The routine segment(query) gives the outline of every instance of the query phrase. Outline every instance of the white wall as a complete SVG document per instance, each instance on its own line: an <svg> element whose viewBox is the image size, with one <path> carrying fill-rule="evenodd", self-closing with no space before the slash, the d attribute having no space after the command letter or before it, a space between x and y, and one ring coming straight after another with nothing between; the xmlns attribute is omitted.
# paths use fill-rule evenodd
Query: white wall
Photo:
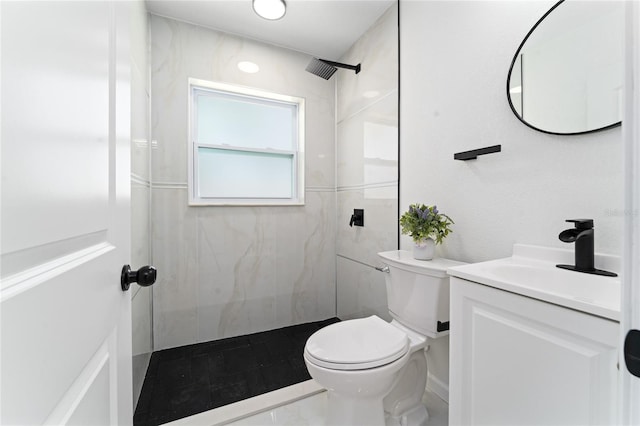
<svg viewBox="0 0 640 426"><path fill-rule="evenodd" d="M154 350L255 332L335 317L335 84L304 71L311 56L173 20L151 16L152 57L152 133L155 144L152 148L152 222L153 260L159 271L159 279L154 288ZM241 85L306 98L306 205L283 207L187 207L187 81L189 77ZM257 74L241 73L235 65L242 60L251 60L261 67Z"/></svg>
<svg viewBox="0 0 640 426"><path fill-rule="evenodd" d="M506 97L506 78L513 55L527 32L555 1L403 1L400 6L401 78L400 204L402 212L413 202L435 204L455 220L454 231L437 251L437 255L463 261L474 262L509 256L514 243L571 248L558 240L557 233L571 226L563 221L572 218L593 218L595 222L595 247L598 252L621 254L622 210L622 154L620 128L579 136L554 136L537 132L523 125L511 112ZM432 343L429 359L431 372L448 387L448 337ZM452 160L454 152L502 144L502 152L465 162ZM412 241L403 235L400 248L409 249Z"/></svg>
<svg viewBox="0 0 640 426"><path fill-rule="evenodd" d="M381 264L375 253L397 249L398 152L398 8L395 3L352 47L341 59L345 63L356 64L361 62L361 72L357 74L351 71L338 71L334 78L338 80L337 95L338 112L337 119L337 314L342 320L375 314L389 321L384 274L372 268ZM364 227L349 227L349 220L355 208L364 209Z"/></svg>
<svg viewBox="0 0 640 426"><path fill-rule="evenodd" d="M134 269L150 264L150 213L149 209L150 193L149 139L149 117L150 91L148 61L148 16L143 2L131 2L131 154L131 265ZM152 351L152 328L151 287L144 288L134 284L130 290L132 301L133 396L133 405L135 409L142 387Z"/></svg>

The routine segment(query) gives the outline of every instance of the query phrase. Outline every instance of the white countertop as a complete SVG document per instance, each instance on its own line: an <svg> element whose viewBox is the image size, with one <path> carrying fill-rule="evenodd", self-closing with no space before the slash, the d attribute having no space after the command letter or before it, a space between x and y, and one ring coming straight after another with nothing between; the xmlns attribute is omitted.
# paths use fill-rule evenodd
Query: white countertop
<svg viewBox="0 0 640 426"><path fill-rule="evenodd" d="M556 264L573 264L574 258L572 250L568 250L516 244L512 257L448 268L447 272L452 276L566 307L616 321L620 321L620 277L606 277L556 268ZM615 256L596 254L596 268L620 273L620 258Z"/></svg>

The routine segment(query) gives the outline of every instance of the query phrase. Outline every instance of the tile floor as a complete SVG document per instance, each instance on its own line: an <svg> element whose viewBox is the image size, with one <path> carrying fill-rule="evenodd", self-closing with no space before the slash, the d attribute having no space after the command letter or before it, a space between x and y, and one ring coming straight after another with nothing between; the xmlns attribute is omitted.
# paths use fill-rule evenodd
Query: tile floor
<svg viewBox="0 0 640 426"><path fill-rule="evenodd" d="M152 354L140 397L134 416L134 426L158 425L206 411L305 381L310 379L303 358L304 345L311 334L329 324L339 321L336 317L322 321L298 325L270 331L158 351Z"/></svg>

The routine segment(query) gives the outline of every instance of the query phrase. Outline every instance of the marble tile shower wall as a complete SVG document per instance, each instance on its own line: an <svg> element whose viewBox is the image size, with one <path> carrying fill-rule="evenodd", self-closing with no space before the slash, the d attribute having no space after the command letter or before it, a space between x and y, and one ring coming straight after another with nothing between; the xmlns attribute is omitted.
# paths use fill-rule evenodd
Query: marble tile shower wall
<svg viewBox="0 0 640 426"><path fill-rule="evenodd" d="M152 15L150 19L152 63L152 131L154 143L152 150L152 238L154 262L161 272L154 288L154 350L262 331L335 316L335 82L321 79L305 71L309 59L308 55L196 26ZM187 81L189 77L236 84L306 98L306 206L276 207L188 207L187 202ZM248 74L238 71L236 64L244 59L260 65L259 73Z"/></svg>
<svg viewBox="0 0 640 426"><path fill-rule="evenodd" d="M389 320L384 275L373 268L380 265L376 252L397 249L398 157L398 8L396 3L366 32L342 58L343 63L362 63L362 71L358 74L342 71L338 72L337 175L337 316L343 320L375 314ZM364 227L349 227L349 220L354 208L364 208Z"/></svg>
<svg viewBox="0 0 640 426"><path fill-rule="evenodd" d="M137 268L150 263L150 188L149 145L149 119L150 85L148 74L148 17L144 3L132 3L131 47L132 70L131 91L131 254L130 260L132 267ZM135 407L141 391L145 375L153 349L152 344L152 329L151 288L144 288L136 285L131 287L132 308L133 394Z"/></svg>

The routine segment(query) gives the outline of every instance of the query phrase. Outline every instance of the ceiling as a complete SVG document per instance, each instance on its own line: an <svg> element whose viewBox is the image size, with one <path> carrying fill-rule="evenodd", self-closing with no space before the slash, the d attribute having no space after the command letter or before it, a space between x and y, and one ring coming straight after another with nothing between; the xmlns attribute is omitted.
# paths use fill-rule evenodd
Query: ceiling
<svg viewBox="0 0 640 426"><path fill-rule="evenodd" d="M251 0L146 0L147 8L151 13L262 41L306 53L323 59L338 60L384 12L398 0L286 0L287 8L285 16L279 20L269 21L257 16L252 8Z"/></svg>

